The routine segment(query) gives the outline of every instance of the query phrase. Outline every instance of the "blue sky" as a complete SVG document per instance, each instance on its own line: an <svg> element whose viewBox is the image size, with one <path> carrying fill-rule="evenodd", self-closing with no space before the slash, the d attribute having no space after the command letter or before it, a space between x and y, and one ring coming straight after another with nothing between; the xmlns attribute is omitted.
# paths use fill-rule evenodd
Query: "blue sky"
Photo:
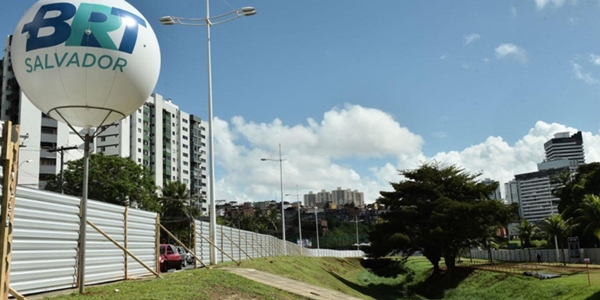
<svg viewBox="0 0 600 300"><path fill-rule="evenodd" d="M592 0L435 1L270 1L212 0L211 11L214 16L244 6L255 6L259 14L212 27L214 105L217 170L217 197L240 201L279 197L278 165L260 162L260 157L275 155L278 143L282 143L285 158L284 177L286 192L316 190L342 187L365 191L368 202L374 202L378 190L389 189L387 182L399 180L396 169L415 167L421 162L433 159L459 164L471 171L483 171L484 175L505 182L517 173L535 171L535 164L543 159L543 142L559 131L584 130L587 162L600 160L594 145L600 146L598 108L600 90L600 3ZM205 2L196 0L147 1L129 1L151 22L160 43L162 55L161 75L155 91L171 99L185 111L206 118L206 32L203 27L161 26L157 18L165 15L200 17L205 16ZM10 35L22 14L35 0L4 1L0 16L0 35Z"/></svg>

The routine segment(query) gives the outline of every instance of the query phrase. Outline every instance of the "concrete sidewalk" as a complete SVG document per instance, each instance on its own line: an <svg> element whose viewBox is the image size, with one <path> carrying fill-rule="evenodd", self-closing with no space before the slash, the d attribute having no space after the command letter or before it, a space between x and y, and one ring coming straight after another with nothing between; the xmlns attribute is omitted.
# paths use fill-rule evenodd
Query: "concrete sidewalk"
<svg viewBox="0 0 600 300"><path fill-rule="evenodd" d="M263 284L271 286L288 292L306 297L311 299L324 300L336 300L343 299L358 300L359 298L349 296L340 292L316 286L306 283L276 275L252 269L236 268L219 268Z"/></svg>

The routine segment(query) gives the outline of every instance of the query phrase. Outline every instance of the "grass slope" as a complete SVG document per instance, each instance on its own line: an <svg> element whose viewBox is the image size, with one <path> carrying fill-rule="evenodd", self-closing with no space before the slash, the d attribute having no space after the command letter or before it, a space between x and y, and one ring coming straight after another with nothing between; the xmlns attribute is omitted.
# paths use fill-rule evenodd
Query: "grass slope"
<svg viewBox="0 0 600 300"><path fill-rule="evenodd" d="M73 299L98 300L103 299L179 299L183 300L222 299L274 299L283 300L306 299L306 298L285 292L218 269L199 269L173 273L163 274L164 279L155 279L133 280L95 287L86 288L86 295L80 295L76 293L51 298L52 300Z"/></svg>
<svg viewBox="0 0 600 300"><path fill-rule="evenodd" d="M370 260L330 258L287 257L243 261L240 267L261 270L341 292L353 296L365 299L482 299L490 300L501 299L600 299L600 274L592 274L592 286L588 286L587 274L584 270L564 275L559 279L541 280L517 274L510 274L467 268L459 268L452 273L443 273L439 276L431 277L431 266L427 260L422 257L411 258L404 267L393 260ZM52 299L261 299L305 299L217 269L202 269L166 274L164 280L154 279L130 281L87 289L88 295L68 295ZM236 267L232 264L222 264L231 267Z"/></svg>

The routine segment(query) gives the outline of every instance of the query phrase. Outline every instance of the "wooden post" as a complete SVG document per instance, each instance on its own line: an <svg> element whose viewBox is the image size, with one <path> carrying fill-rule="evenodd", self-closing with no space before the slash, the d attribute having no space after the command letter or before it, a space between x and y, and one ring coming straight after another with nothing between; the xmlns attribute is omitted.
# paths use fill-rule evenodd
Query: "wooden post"
<svg viewBox="0 0 600 300"><path fill-rule="evenodd" d="M253 260L246 252L241 249L241 245L240 244L236 244L233 240L233 239L226 235L225 236L230 242L232 246L232 257L234 254L233 248L234 246L238 248L238 252L242 252L249 258L252 260ZM240 254L237 260L241 260L241 253Z"/></svg>
<svg viewBox="0 0 600 300"><path fill-rule="evenodd" d="M128 250L128 208L130 207L125 207L124 214L124 248ZM126 251L124 251L124 276L127 281L128 278L128 256Z"/></svg>
<svg viewBox="0 0 600 300"><path fill-rule="evenodd" d="M205 237L201 234L199 233L198 235L203 239L207 241L207 242L218 250L223 254L230 258L233 261L239 266L241 264L232 257L216 245L209 239Z"/></svg>
<svg viewBox="0 0 600 300"><path fill-rule="evenodd" d="M197 241L197 237L196 239L197 234L196 232L197 228L196 225L196 221L195 218L192 222L193 230L192 243L194 246L194 248L192 252L195 258L197 255L198 248ZM197 259L194 259L194 267L196 270L197 266Z"/></svg>
<svg viewBox="0 0 600 300"><path fill-rule="evenodd" d="M2 197L0 211L0 299L4 300L8 299L10 291L10 265L12 257L12 245L14 222L16 193L18 173L18 163L20 129L19 125L12 125L12 122L6 121L3 128L1 162L3 166L3 178Z"/></svg>
<svg viewBox="0 0 600 300"><path fill-rule="evenodd" d="M160 216L161 215L157 214L155 224L155 260L156 258L155 265L155 272L160 273L160 223Z"/></svg>

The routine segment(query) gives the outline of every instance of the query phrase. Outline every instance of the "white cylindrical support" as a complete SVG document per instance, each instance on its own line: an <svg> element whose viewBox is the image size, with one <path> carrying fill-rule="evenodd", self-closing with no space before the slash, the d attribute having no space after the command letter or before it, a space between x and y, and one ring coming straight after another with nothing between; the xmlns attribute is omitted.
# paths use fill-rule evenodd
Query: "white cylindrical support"
<svg viewBox="0 0 600 300"><path fill-rule="evenodd" d="M87 209L89 172L89 160L91 136L90 135L90 129L88 128L84 138L83 170L82 195L80 203L80 223L79 242L78 265L78 273L79 293L84 293L85 289L85 268L86 246Z"/></svg>
<svg viewBox="0 0 600 300"><path fill-rule="evenodd" d="M280 182L281 202L282 224L282 235L283 255L287 257L287 251L286 234L285 219L284 198L283 182L282 169L282 164L281 143L279 143L279 152L280 174Z"/></svg>
<svg viewBox="0 0 600 300"><path fill-rule="evenodd" d="M303 253L303 241L302 237L301 218L301 212L300 214L301 204L299 198L298 185L296 185L297 191L297 195L296 193L298 204L298 208L297 206L298 212L298 216L299 230L300 248L300 254L302 257Z"/></svg>
<svg viewBox="0 0 600 300"><path fill-rule="evenodd" d="M210 32L211 28L210 17L209 0L206 0L206 17L207 39L207 55L208 101L208 141L209 163L209 203L210 207L209 216L209 239L212 243L209 250L210 262L211 266L217 264L217 259L216 250L214 246L216 243L216 209L215 188L214 155L213 120L212 89L211 44L211 37Z"/></svg>

